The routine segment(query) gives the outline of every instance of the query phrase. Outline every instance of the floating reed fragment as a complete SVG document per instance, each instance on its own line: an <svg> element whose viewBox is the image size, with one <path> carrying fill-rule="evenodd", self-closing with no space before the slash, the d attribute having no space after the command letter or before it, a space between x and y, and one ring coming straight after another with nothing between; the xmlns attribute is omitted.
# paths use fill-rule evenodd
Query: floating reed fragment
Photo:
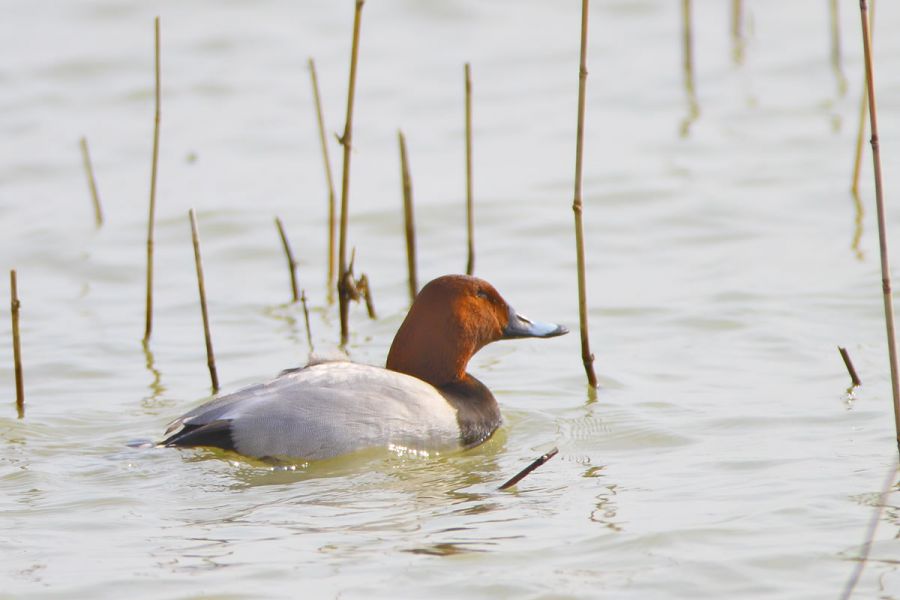
<svg viewBox="0 0 900 600"><path fill-rule="evenodd" d="M160 18L156 17L154 23L155 57L155 101L154 132L150 192L147 244L146 297L145 332L143 339L145 343L149 341L152 330L153 284L153 262L154 230L156 195L161 107L160 106Z"/></svg>
<svg viewBox="0 0 900 600"><path fill-rule="evenodd" d="M346 256L349 191L350 162L352 143L352 123L360 33L361 16L364 0L356 0L354 17L352 47L345 126L344 132L340 140L343 150L343 160L339 251L339 275L337 286L339 301L341 332L341 346L346 345L349 337L349 327L348 323L349 309L349 302L351 298L352 276L348 270Z"/></svg>
<svg viewBox="0 0 900 600"><path fill-rule="evenodd" d="M558 449L555 447L538 458L517 474L499 487L498 490L505 490L515 485L539 467L547 462L558 454Z"/></svg>
<svg viewBox="0 0 900 600"><path fill-rule="evenodd" d="M304 289L301 292L300 300L303 308L305 324L306 328L307 338L310 350L310 353L314 352L313 340L312 339L309 312L307 304L307 298Z"/></svg>
<svg viewBox="0 0 900 600"><path fill-rule="evenodd" d="M404 216L405 234L407 253L408 278L410 298L411 302L415 299L418 289L416 264L415 224L414 220L412 186L405 139L402 131L398 131L398 135L401 163L401 176L403 196Z"/></svg>
<svg viewBox="0 0 900 600"><path fill-rule="evenodd" d="M329 302L332 302L335 280L335 242L336 212L335 189L332 172L320 93L314 60L310 57L308 61L316 111L318 127L328 189L328 246L327 285Z"/></svg>
<svg viewBox="0 0 900 600"><path fill-rule="evenodd" d="M93 204L96 226L99 227L103 225L103 216L98 191L90 157L88 145L86 138L82 136L80 143L83 163L86 173Z"/></svg>
<svg viewBox="0 0 900 600"><path fill-rule="evenodd" d="M874 69L872 61L871 38L868 14L867 0L860 0L860 10L866 74L866 84L870 122L871 140L874 174L882 279L885 319L891 376L892 390L898 453L900 450L900 382L898 382L898 366L890 272L889 258L883 192L882 174L878 133L877 110L874 82Z"/></svg>
<svg viewBox="0 0 900 600"><path fill-rule="evenodd" d="M586 63L589 8L589 0L582 0L582 13L577 128L575 178L573 209L575 222L580 327L581 337L582 359L590 387L595 389L598 383L593 364L594 357L590 350L588 328L584 246L583 209L582 193L583 181L583 165L584 131L587 68Z"/></svg>
<svg viewBox="0 0 900 600"><path fill-rule="evenodd" d="M852 383L855 388L861 385L861 382L850 358L849 354L845 348L839 346L838 349L841 356L851 378Z"/></svg>
<svg viewBox="0 0 900 600"><path fill-rule="evenodd" d="M18 416L20 419L24 417L24 392L20 337L19 319L20 309L20 302L17 291L17 275L15 270L10 270L10 277L11 310L15 381L16 387L16 404Z"/></svg>
<svg viewBox="0 0 900 600"><path fill-rule="evenodd" d="M290 245L283 226L282 222L279 217L275 217L275 223L279 233L284 251L287 259L290 274L290 278L292 293L292 301L297 302L300 298L298 291L298 285L296 275L297 267L297 263L292 252Z"/></svg>
<svg viewBox="0 0 900 600"><path fill-rule="evenodd" d="M215 362L210 332L204 280L200 248L199 233L194 209L190 209L189 214L198 283L198 288L200 300L204 332L207 357L207 362L210 374L213 392L218 392L219 388L219 384Z"/></svg>
<svg viewBox="0 0 900 600"><path fill-rule="evenodd" d="M467 260L466 275L474 275L474 217L473 194L473 169L472 146L472 85L470 64L465 62L465 83L466 157L466 196L467 238Z"/></svg>

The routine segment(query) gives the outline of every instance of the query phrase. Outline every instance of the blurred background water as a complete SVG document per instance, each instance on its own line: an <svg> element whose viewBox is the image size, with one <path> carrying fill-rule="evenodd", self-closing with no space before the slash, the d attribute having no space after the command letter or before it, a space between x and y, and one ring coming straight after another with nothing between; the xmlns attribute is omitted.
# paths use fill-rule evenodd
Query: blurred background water
<svg viewBox="0 0 900 600"><path fill-rule="evenodd" d="M315 350L333 353L338 339L337 310L326 301L326 190L306 61L316 57L328 131L342 131L353 2L243 1L3 0L0 33L0 255L4 269L18 269L27 408L24 420L15 417L9 314L0 321L0 372L7 408L0 412L0 598L529 597L556 598L836 598L850 573L887 470L896 462L869 154L865 155L859 205L849 191L862 73L858 3L840 3L840 62L833 62L829 2L691 2L693 81L683 69L682 3L658 0L592 2L585 177L585 216L591 333L601 387L594 402L585 386L578 337L496 344L476 355L469 369L495 391L507 421L490 443L461 455L423 458L377 455L281 470L210 452L131 449L128 440L159 438L167 421L210 396L187 213L198 210L213 338L225 391L269 377L308 358L302 308L292 303L274 216L282 217L300 262L299 279L310 300ZM370 322L361 306L351 308L351 357L381 364L407 307L397 128L407 135L415 194L421 281L465 268L463 64L471 61L474 83L476 270L525 314L578 327L572 203L580 2L369 0L363 14L351 192L350 242L372 283L379 319ZM875 56L889 227L899 229L894 180L900 157L900 6L885 1L877 6ZM162 115L156 241L156 309L149 355L142 350L145 242L153 118L153 20L162 17ZM897 494L889 496L856 597L900 598ZM107 222L96 229L77 142L88 139ZM554 445L561 454L509 492L496 492L497 485ZM865 384L853 392L835 347L847 346ZM331 140L332 166L340 173L339 146Z"/></svg>

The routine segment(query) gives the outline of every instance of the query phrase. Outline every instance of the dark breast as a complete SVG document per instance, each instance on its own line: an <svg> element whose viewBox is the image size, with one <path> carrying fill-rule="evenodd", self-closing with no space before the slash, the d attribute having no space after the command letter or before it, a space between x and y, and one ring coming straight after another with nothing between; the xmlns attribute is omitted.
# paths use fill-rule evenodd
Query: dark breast
<svg viewBox="0 0 900 600"><path fill-rule="evenodd" d="M488 439L499 426L502 421L499 407L493 395L487 387L478 380L467 373L465 379L438 387L438 391L457 412L457 420L461 431L460 442L463 447L469 448L479 445Z"/></svg>

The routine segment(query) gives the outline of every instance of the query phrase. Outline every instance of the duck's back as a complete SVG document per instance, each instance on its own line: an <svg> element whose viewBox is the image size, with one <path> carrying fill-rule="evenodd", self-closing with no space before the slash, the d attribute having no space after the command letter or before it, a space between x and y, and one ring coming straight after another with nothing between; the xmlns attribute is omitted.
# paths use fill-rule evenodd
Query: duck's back
<svg viewBox="0 0 900 600"><path fill-rule="evenodd" d="M185 414L170 425L163 444L174 446L218 446L256 457L288 457L314 460L327 458L367 448L397 446L419 451L445 450L460 447L460 431L455 411L434 387L416 378L378 367L342 361L321 363L285 373L269 382L248 387L205 404Z"/></svg>

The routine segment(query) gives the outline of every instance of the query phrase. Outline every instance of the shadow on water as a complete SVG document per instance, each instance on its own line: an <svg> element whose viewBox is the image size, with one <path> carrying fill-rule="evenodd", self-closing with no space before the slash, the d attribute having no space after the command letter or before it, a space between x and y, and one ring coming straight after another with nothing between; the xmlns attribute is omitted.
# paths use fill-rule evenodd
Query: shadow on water
<svg viewBox="0 0 900 600"><path fill-rule="evenodd" d="M853 235L851 243L851 248L858 261L865 261L865 255L861 246L861 240L863 233L863 228L864 208L857 189L852 189L851 194L854 205L854 222Z"/></svg>
<svg viewBox="0 0 900 600"><path fill-rule="evenodd" d="M155 365L155 359L153 353L150 349L148 341L144 340L142 344L145 360L145 367L151 375L151 381L148 387L150 391L150 395L143 398L141 403L143 408L148 409L152 409L158 407L160 399L167 389L162 383L161 373Z"/></svg>

